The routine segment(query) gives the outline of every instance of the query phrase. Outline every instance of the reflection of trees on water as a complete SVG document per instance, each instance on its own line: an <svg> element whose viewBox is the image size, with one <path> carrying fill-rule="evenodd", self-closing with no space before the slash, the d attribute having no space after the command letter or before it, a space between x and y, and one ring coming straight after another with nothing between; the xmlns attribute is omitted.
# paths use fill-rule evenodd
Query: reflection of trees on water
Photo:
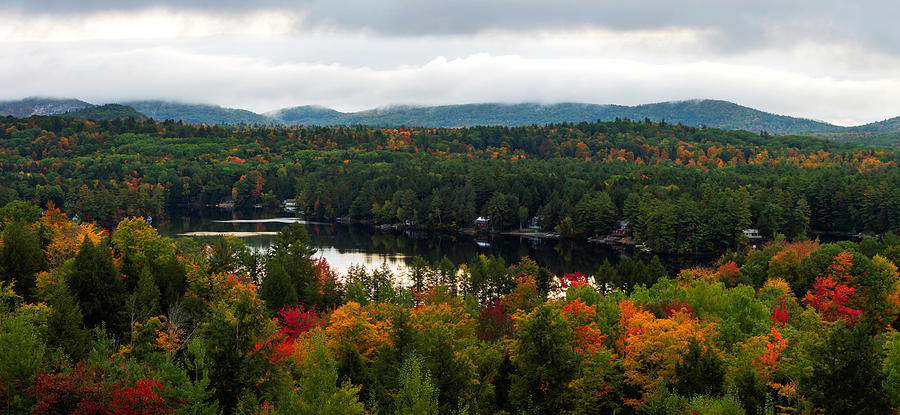
<svg viewBox="0 0 900 415"><path fill-rule="evenodd" d="M530 257L543 267L549 268L555 274L574 272L592 274L597 271L605 259L617 264L622 253L607 246L564 240L544 240L517 236L495 235L485 239L489 246L479 247L474 237L466 235L419 232L381 231L368 226L352 224L309 224L307 228L313 245L341 255L359 254L371 255L373 260L380 262L377 258L401 258L407 265L416 257L421 257L430 262L436 262L445 256L455 264L466 263L479 254L501 256L507 264L517 263L523 256ZM169 236L196 231L225 232L276 232L286 225L278 222L238 223L213 222L219 220L248 219L228 211L212 210L201 215L192 214L170 215L156 223L162 234ZM710 262L710 258L674 256L660 256L661 261L672 275L681 269ZM260 235L244 239L246 244L256 250L266 250L272 243L275 237ZM653 257L645 253L625 251L627 255L631 255L646 262ZM273 215L253 214L249 219L264 219Z"/></svg>

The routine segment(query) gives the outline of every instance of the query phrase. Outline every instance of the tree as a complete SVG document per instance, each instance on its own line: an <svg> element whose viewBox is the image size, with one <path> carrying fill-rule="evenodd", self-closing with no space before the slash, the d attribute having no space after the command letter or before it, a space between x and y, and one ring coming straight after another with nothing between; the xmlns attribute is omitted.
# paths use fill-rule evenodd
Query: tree
<svg viewBox="0 0 900 415"><path fill-rule="evenodd" d="M317 329L305 343L305 357L301 363L299 368L301 375L297 385L297 389L299 393L299 404L294 412L303 415L341 415L364 414L365 410L363 404L359 402L357 395L361 388L352 385L349 381L344 381L339 387L337 364L327 349L324 332Z"/></svg>
<svg viewBox="0 0 900 415"><path fill-rule="evenodd" d="M889 413L889 406L882 382L883 376L879 354L876 349L874 340L862 325L848 326L838 323L822 340L809 342L804 345L808 377L800 383L800 392L809 398L816 407L820 408L826 413Z"/></svg>
<svg viewBox="0 0 900 415"><path fill-rule="evenodd" d="M437 391L432 382L429 372L424 369L423 359L415 355L411 355L404 360L399 375L400 388L395 399L396 415L438 415L438 402L436 398Z"/></svg>
<svg viewBox="0 0 900 415"><path fill-rule="evenodd" d="M516 196L507 194L500 192L495 192L490 199L486 202L484 210L490 218L492 228L498 230L503 230L511 228L515 226L517 220L518 208L519 204Z"/></svg>
<svg viewBox="0 0 900 415"><path fill-rule="evenodd" d="M276 261L270 261L267 266L267 272L260 288L260 296L265 302L269 309L273 311L286 307L297 304L299 300L297 293L288 273L280 262Z"/></svg>
<svg viewBox="0 0 900 415"><path fill-rule="evenodd" d="M608 193L604 192L593 194L589 194L583 197L575 207L576 215L575 225L578 233L584 235L598 235L606 233L612 228L616 220L616 209Z"/></svg>
<svg viewBox="0 0 900 415"><path fill-rule="evenodd" d="M3 231L3 244L0 248L0 270L3 282L14 283L13 287L17 294L27 299L33 299L36 285L35 274L41 270L45 261L38 238L29 230L25 226L22 222L16 221L6 225Z"/></svg>
<svg viewBox="0 0 900 415"><path fill-rule="evenodd" d="M8 203L0 209L0 223L20 222L24 224L31 224L38 220L41 213L41 209L26 201L15 200Z"/></svg>
<svg viewBox="0 0 900 415"><path fill-rule="evenodd" d="M563 318L560 306L554 302L548 302L541 305L529 314L516 316L516 339L512 346L513 352L513 363L518 371L511 375L510 398L521 412L535 411L539 413L562 413L571 408L572 404L569 384L575 377L579 363L571 345L573 330L567 321Z"/></svg>
<svg viewBox="0 0 900 415"><path fill-rule="evenodd" d="M690 397L698 395L719 396L723 393L723 381L726 373L722 358L711 348L705 347L696 340L692 340L689 345L688 352L676 366L674 375L675 381L673 386L679 395Z"/></svg>
<svg viewBox="0 0 900 415"><path fill-rule="evenodd" d="M895 408L900 406L900 337L895 332L884 345L885 351L885 355L882 372L883 376L883 384L890 400L891 406Z"/></svg>
<svg viewBox="0 0 900 415"><path fill-rule="evenodd" d="M61 283L56 286L50 298L49 304L51 309L47 322L47 346L56 347L60 349L74 361L80 360L87 352L90 339L88 331L84 327L82 313L76 298L70 291L66 283Z"/></svg>
<svg viewBox="0 0 900 415"><path fill-rule="evenodd" d="M292 223L285 227L277 234L267 261L267 270L277 273L283 270L287 277L285 280L273 282L281 289L288 291L277 294L267 288L268 296L282 296L284 301L290 301L272 305L275 309L288 305L294 305L297 301L291 300L293 297L287 285L292 287L297 297L306 306L316 306L321 299L319 293L321 287L315 269L315 265L312 258L316 251L312 246L308 233L303 225L296 223Z"/></svg>
<svg viewBox="0 0 900 415"><path fill-rule="evenodd" d="M0 386L0 408L3 408L5 413L26 413L32 400L24 393L31 385L42 366L46 356L47 348L43 341L41 322L46 316L47 307L30 312L24 309L6 310L0 309ZM0 290L6 288L0 285Z"/></svg>
<svg viewBox="0 0 900 415"><path fill-rule="evenodd" d="M174 256L174 245L169 239L161 236L144 218L138 217L124 219L117 225L110 242L116 254L121 261L120 270L127 278L126 283L128 290L133 289L137 283L142 271L146 267L155 268L161 265L168 258Z"/></svg>
<svg viewBox="0 0 900 415"><path fill-rule="evenodd" d="M215 388L215 396L225 412L230 414L238 405L239 401L245 399L252 400L258 398L265 390L267 380L278 378L279 368L273 364L271 349L263 347L275 332L275 326L263 304L256 296L254 292L247 288L238 288L233 294L235 298L231 301L224 301L214 306L208 316L208 320L202 324L198 334L205 339L203 343L205 356L210 360L209 375L211 383Z"/></svg>
<svg viewBox="0 0 900 415"><path fill-rule="evenodd" d="M614 356L611 350L603 349L587 357L581 371L581 376L571 382L574 404L573 413L584 414L601 414L616 413L622 410L621 397L627 396L628 392L625 387L621 361Z"/></svg>
<svg viewBox="0 0 900 415"><path fill-rule="evenodd" d="M105 323L108 328L117 332L123 329L123 322L122 315L124 311L125 295L125 288L118 272L113 264L110 250L105 246L95 246L87 236L84 241L74 262L71 273L67 277L67 281L73 293L77 299L84 316L84 324L91 329Z"/></svg>

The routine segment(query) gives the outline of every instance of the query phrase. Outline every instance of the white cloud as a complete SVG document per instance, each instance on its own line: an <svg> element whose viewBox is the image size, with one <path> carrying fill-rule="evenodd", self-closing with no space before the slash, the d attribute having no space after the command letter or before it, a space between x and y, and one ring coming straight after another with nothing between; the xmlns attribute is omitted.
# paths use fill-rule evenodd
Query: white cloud
<svg viewBox="0 0 900 415"><path fill-rule="evenodd" d="M798 19L795 27L783 21L761 24L765 37L730 50L727 46L741 38L721 25L656 24L624 29L606 25L511 27L480 22L480 30L417 33L389 32L364 25L351 29L319 14L302 10L253 10L243 13L158 8L66 14L28 14L0 9L0 55L0 100L40 95L75 97L98 103L144 99L164 99L208 103L264 111L286 106L317 104L344 110L357 110L392 104L444 104L499 101L576 102L634 104L696 98L723 99L773 112L846 124L868 122L900 115L900 75L896 71L900 57L866 43L852 29L829 26L834 20L825 17ZM809 35L821 27L822 37ZM655 14L649 20L665 21Z"/></svg>
<svg viewBox="0 0 900 415"><path fill-rule="evenodd" d="M301 14L275 11L258 11L243 15L236 14L194 13L161 8L153 8L134 12L113 11L88 14L30 16L18 13L0 11L0 42L7 43L30 42L69 42L89 40L156 40L223 35L273 36L293 32L303 19Z"/></svg>

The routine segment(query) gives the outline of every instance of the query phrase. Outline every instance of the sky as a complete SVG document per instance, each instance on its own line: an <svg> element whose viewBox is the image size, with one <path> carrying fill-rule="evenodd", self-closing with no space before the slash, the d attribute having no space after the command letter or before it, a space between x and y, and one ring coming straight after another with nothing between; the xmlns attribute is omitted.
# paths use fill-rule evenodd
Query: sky
<svg viewBox="0 0 900 415"><path fill-rule="evenodd" d="M94 103L155 99L214 104L263 112L299 105L319 105L347 112L392 105L435 105L483 102L575 102L630 105L686 99L721 99L767 111L850 126L900 116L900 24L900 2L893 0L679 0L582 1L570 0L371 0L205 0L134 1L128 0L0 0L0 100L11 100L32 96L71 97Z"/></svg>

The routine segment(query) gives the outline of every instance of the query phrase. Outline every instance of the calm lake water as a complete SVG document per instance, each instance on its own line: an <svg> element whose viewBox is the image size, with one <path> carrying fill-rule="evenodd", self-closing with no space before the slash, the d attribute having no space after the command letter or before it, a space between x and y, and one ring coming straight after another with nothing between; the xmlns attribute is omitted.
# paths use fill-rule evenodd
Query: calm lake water
<svg viewBox="0 0 900 415"><path fill-rule="evenodd" d="M539 239L506 235L476 237L454 233L432 233L388 230L384 231L360 224L300 222L306 226L316 250L339 272L344 274L351 265L364 265L369 269L386 264L398 274L404 273L407 264L417 257L422 257L429 261L436 261L445 256L457 264L465 263L478 254L502 256L509 265L526 255L558 275L569 272L580 272L591 274L606 260L616 263L623 255L630 256L631 252L585 242ZM209 209L198 213L172 212L167 219L155 219L153 225L165 236L174 237L185 234L208 233L230 233L238 235L250 248L264 250L270 247L278 231L289 223L300 220L283 213L239 213L235 211L219 209ZM672 271L697 263L696 259L675 257L663 257L663 263Z"/></svg>

